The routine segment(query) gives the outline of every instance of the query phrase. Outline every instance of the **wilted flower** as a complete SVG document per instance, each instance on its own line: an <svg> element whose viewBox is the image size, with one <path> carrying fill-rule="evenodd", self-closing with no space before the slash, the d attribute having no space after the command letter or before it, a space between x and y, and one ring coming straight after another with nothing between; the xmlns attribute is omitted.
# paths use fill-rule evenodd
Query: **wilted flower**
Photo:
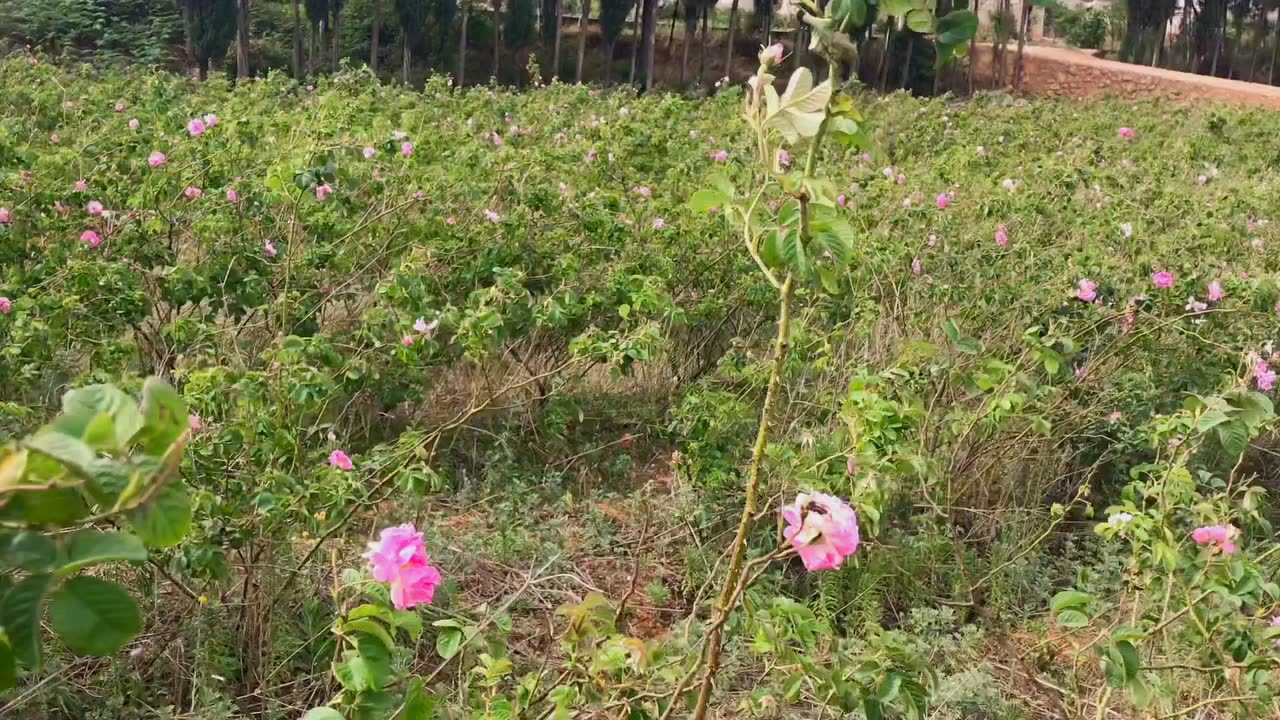
<svg viewBox="0 0 1280 720"><path fill-rule="evenodd" d="M907 180L906 174L902 173L898 173L895 178L896 184L901 185L905 185Z"/></svg>
<svg viewBox="0 0 1280 720"><path fill-rule="evenodd" d="M96 249L101 245L102 239L100 235L93 230L86 230L80 235L80 240L91 249Z"/></svg>
<svg viewBox="0 0 1280 720"><path fill-rule="evenodd" d="M1136 136L1136 131L1129 127L1122 127L1118 129L1118 134L1121 139L1128 140L1133 140Z"/></svg>
<svg viewBox="0 0 1280 720"><path fill-rule="evenodd" d="M781 63L784 53L784 46L780 43L775 43L761 49L758 57L759 61L762 66L769 67Z"/></svg>
<svg viewBox="0 0 1280 720"><path fill-rule="evenodd" d="M323 202L332 194L333 190L331 186L326 183L323 183L316 186L314 191L317 201Z"/></svg>
<svg viewBox="0 0 1280 720"><path fill-rule="evenodd" d="M159 151L153 151L148 158L148 164L153 168L163 167L167 162L165 154Z"/></svg>
<svg viewBox="0 0 1280 720"><path fill-rule="evenodd" d="M1224 525L1202 526L1193 531L1192 536L1193 541L1199 545L1213 545L1225 555L1232 555L1239 549L1233 539L1238 535L1239 530L1230 524Z"/></svg>
<svg viewBox="0 0 1280 720"><path fill-rule="evenodd" d="M92 200L86 204L86 212L93 216L101 216L104 211L104 207L100 201Z"/></svg>
<svg viewBox="0 0 1280 720"><path fill-rule="evenodd" d="M1107 422L1111 424L1115 424L1120 422L1123 418L1123 414L1117 410L1110 413L1106 416Z"/></svg>
<svg viewBox="0 0 1280 720"><path fill-rule="evenodd" d="M368 146L363 148L362 153L363 156L366 160L374 158L376 154L376 149L370 146Z"/></svg>
<svg viewBox="0 0 1280 720"><path fill-rule="evenodd" d="M203 190L194 186L189 186L184 189L183 194L188 200L196 200L203 196Z"/></svg>
<svg viewBox="0 0 1280 720"><path fill-rule="evenodd" d="M393 140L398 141L405 140L408 136L406 132L401 130L393 130L391 134ZM467 121L470 122L470 120Z"/></svg>
<svg viewBox="0 0 1280 720"><path fill-rule="evenodd" d="M1174 285L1175 277L1170 271L1157 271L1152 273L1151 280L1155 287L1161 289L1169 289Z"/></svg>
<svg viewBox="0 0 1280 720"><path fill-rule="evenodd" d="M277 249L273 242L265 240L263 248L263 254L268 258L273 258L277 256Z"/></svg>
<svg viewBox="0 0 1280 720"><path fill-rule="evenodd" d="M1214 302L1221 301L1225 296L1225 292L1219 280L1212 280L1207 287L1207 296L1209 301Z"/></svg>
<svg viewBox="0 0 1280 720"><path fill-rule="evenodd" d="M838 568L846 557L856 552L860 541L856 513L849 505L839 498L821 493L800 493L792 504L782 507L781 515L787 526L784 530L784 536L799 555L807 570L812 571Z"/></svg>
<svg viewBox="0 0 1280 720"><path fill-rule="evenodd" d="M1209 307L1206 303L1199 301L1193 296L1190 296L1187 303L1184 307L1188 312L1197 313L1203 312Z"/></svg>
<svg viewBox="0 0 1280 720"><path fill-rule="evenodd" d="M382 530L377 542L369 544L365 557L369 562L373 577L376 581L389 583L392 603L398 610L405 610L420 604L432 602L436 588L443 579L439 570L430 564L422 534L410 523Z"/></svg>
<svg viewBox="0 0 1280 720"><path fill-rule="evenodd" d="M191 137L197 137L203 134L207 129L204 121L200 118L193 118L187 122L186 129Z"/></svg>
<svg viewBox="0 0 1280 720"><path fill-rule="evenodd" d="M652 225L653 229L659 231L665 229L666 223L665 219L661 217L657 217L653 219Z"/></svg>
<svg viewBox="0 0 1280 720"><path fill-rule="evenodd" d="M140 121L136 118L132 118L128 121L127 125L130 130L138 130L140 127Z"/></svg>
<svg viewBox="0 0 1280 720"><path fill-rule="evenodd" d="M336 449L331 452L329 456L329 462L330 466L340 470L347 471L352 470L354 466L352 461L348 455L340 449Z"/></svg>
<svg viewBox="0 0 1280 720"><path fill-rule="evenodd" d="M496 223L500 222L501 218L500 214L492 209L486 208L483 212L484 216L488 221L492 223Z"/></svg>
<svg viewBox="0 0 1280 720"><path fill-rule="evenodd" d="M77 193L82 193L87 192L88 188L88 181L82 178L75 181L73 185L73 191Z"/></svg>
<svg viewBox="0 0 1280 720"><path fill-rule="evenodd" d="M996 245L1002 248L1009 246L1009 238L1006 226L1003 224L999 224L995 232L994 238Z"/></svg>
<svg viewBox="0 0 1280 720"><path fill-rule="evenodd" d="M1076 298L1087 303L1093 303L1097 296L1097 283L1087 278L1081 278L1077 284Z"/></svg>

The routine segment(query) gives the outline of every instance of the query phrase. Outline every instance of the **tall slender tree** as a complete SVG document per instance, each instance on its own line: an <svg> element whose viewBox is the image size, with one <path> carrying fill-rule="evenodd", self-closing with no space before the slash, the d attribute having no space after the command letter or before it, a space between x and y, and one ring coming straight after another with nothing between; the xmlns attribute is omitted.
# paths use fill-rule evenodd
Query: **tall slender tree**
<svg viewBox="0 0 1280 720"><path fill-rule="evenodd" d="M728 22L726 41L724 72L724 76L732 79L732 66L735 49L735 34L738 18L739 0L732 0Z"/></svg>
<svg viewBox="0 0 1280 720"><path fill-rule="evenodd" d="M380 40L383 10L382 0L372 0L373 4L372 13L372 22L370 42L370 55L369 66L372 72L376 75L378 71L379 62Z"/></svg>
<svg viewBox="0 0 1280 720"><path fill-rule="evenodd" d="M304 51L303 44L303 36L301 24L300 0L291 0L293 21L292 34L292 51L293 73L296 79L301 80L306 74L303 55Z"/></svg>
<svg viewBox="0 0 1280 720"><path fill-rule="evenodd" d="M697 0L685 0L683 5L684 15L684 31L682 55L680 74L680 82L682 86L687 82L689 54L690 47L697 30L697 24L702 12L701 2Z"/></svg>
<svg viewBox="0 0 1280 720"><path fill-rule="evenodd" d="M310 29L310 49L308 61L308 65L311 72L315 72L321 68L324 43L323 36L323 29L329 14L329 0L305 0L305 7Z"/></svg>
<svg viewBox="0 0 1280 720"><path fill-rule="evenodd" d="M394 7L402 32L402 56L401 79L404 84L409 84L414 48L422 45L427 23L428 9L424 0L394 0Z"/></svg>
<svg viewBox="0 0 1280 720"><path fill-rule="evenodd" d="M616 44L624 28L634 0L600 0L600 22L604 48L605 62L605 69L604 80L606 85L611 84L614 55Z"/></svg>
<svg viewBox="0 0 1280 720"><path fill-rule="evenodd" d="M589 19L591 7L591 0L582 0L578 28L578 51L575 75L575 83L581 84L583 80L583 74L585 58L586 42L589 29Z"/></svg>
<svg viewBox="0 0 1280 720"><path fill-rule="evenodd" d="M236 32L236 21L237 9L236 0L181 0L187 46L195 63L197 75L200 80L207 79L210 61L215 58L224 56L231 43Z"/></svg>
<svg viewBox="0 0 1280 720"><path fill-rule="evenodd" d="M458 49L458 66L456 83L459 88L465 85L466 54L467 50L467 32L470 9L470 0L462 0L460 9L461 13L460 28L460 35Z"/></svg>
<svg viewBox="0 0 1280 720"><path fill-rule="evenodd" d="M528 51L535 37L536 7L534 0L508 0L505 18L505 26L502 34L508 48L513 51L516 67L517 84L523 84L524 70L528 63Z"/></svg>
<svg viewBox="0 0 1280 720"><path fill-rule="evenodd" d="M632 43L630 60L631 58L628 80L628 84L634 84L636 79L637 63L641 45L640 30L641 9L637 3L632 20L631 39Z"/></svg>
<svg viewBox="0 0 1280 720"><path fill-rule="evenodd" d="M237 79L242 80L246 79L250 76L249 57L250 33L250 0L236 0L236 45Z"/></svg>
<svg viewBox="0 0 1280 720"><path fill-rule="evenodd" d="M653 88L654 81L656 34L658 24L657 11L658 0L641 0L641 70L643 74L641 85L642 90L647 91Z"/></svg>
<svg viewBox="0 0 1280 720"><path fill-rule="evenodd" d="M330 0L332 39L332 69L334 72L338 71L341 57L341 12L346 0Z"/></svg>

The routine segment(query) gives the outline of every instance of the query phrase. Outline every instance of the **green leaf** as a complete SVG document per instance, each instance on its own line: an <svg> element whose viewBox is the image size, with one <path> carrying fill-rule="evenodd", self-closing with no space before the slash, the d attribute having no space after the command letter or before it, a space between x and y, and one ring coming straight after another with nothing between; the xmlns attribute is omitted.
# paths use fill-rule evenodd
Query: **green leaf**
<svg viewBox="0 0 1280 720"><path fill-rule="evenodd" d="M938 43L949 45L967 44L976 34L979 24L977 15L969 10L960 9L953 11L938 19L934 37Z"/></svg>
<svg viewBox="0 0 1280 720"><path fill-rule="evenodd" d="M82 476L87 478L92 476L91 466L97 457L93 450L84 442L78 438L53 430L43 430L23 441L23 446L43 454L53 459Z"/></svg>
<svg viewBox="0 0 1280 720"><path fill-rule="evenodd" d="M370 618L363 618L349 621L342 625L342 630L344 634L354 635L360 633L369 635L381 642L389 652L394 652L395 644L390 634L377 620Z"/></svg>
<svg viewBox="0 0 1280 720"><path fill-rule="evenodd" d="M1056 613L1068 608L1079 609L1087 606L1092 599L1091 595L1087 593L1075 590L1064 590L1056 594L1051 601L1051 610Z"/></svg>
<svg viewBox="0 0 1280 720"><path fill-rule="evenodd" d="M916 33L927 34L933 32L935 24L935 16L931 11L915 9L909 12L906 17L906 23L908 28Z"/></svg>
<svg viewBox="0 0 1280 720"><path fill-rule="evenodd" d="M74 533L67 545L67 562L57 571L61 575L69 575L85 567L111 561L145 562L148 558L147 550L139 538L129 533L113 531L105 532L92 529L84 529Z"/></svg>
<svg viewBox="0 0 1280 720"><path fill-rule="evenodd" d="M414 612L408 611L395 611L391 620L392 626L407 633L415 642L419 639L423 631L423 622L421 616Z"/></svg>
<svg viewBox="0 0 1280 720"><path fill-rule="evenodd" d="M16 686L16 659L8 640L2 632L0 632L0 693L1 693Z"/></svg>
<svg viewBox="0 0 1280 720"><path fill-rule="evenodd" d="M901 17L907 14L912 8L912 4L910 0L882 0L880 4L880 9L883 14L894 17Z"/></svg>
<svg viewBox="0 0 1280 720"><path fill-rule="evenodd" d="M101 413L106 413L111 417L115 438L114 448L123 448L138 430L143 427L143 417L138 408L137 404L129 395L112 385L100 384L77 389L69 392L63 396L62 403L63 412L68 416L77 417L95 418Z"/></svg>
<svg viewBox="0 0 1280 720"><path fill-rule="evenodd" d="M129 512L129 519L134 529L148 547L159 548L171 547L181 541L188 531L192 520L192 510L189 496L184 486L178 480L173 480L157 493L155 497L141 507Z"/></svg>
<svg viewBox="0 0 1280 720"><path fill-rule="evenodd" d="M853 28L859 28L865 24L867 12L866 0L831 0L830 15L835 20L837 30L844 31Z"/></svg>
<svg viewBox="0 0 1280 720"><path fill-rule="evenodd" d="M401 711L397 714L393 720L435 720L437 715L436 710L437 702L436 698L426 692L421 678L414 678L410 682L406 692Z"/></svg>
<svg viewBox="0 0 1280 720"><path fill-rule="evenodd" d="M6 564L34 573L46 572L52 569L57 559L57 548L54 542L44 534L31 531L23 531L13 537L5 551L0 557Z"/></svg>
<svg viewBox="0 0 1280 720"><path fill-rule="evenodd" d="M189 409L182 399L165 381L152 377L144 383L142 402L142 416L145 422L135 438L143 451L154 456L163 455L182 434L189 429Z"/></svg>
<svg viewBox="0 0 1280 720"><path fill-rule="evenodd" d="M0 604L0 625L4 628L14 655L21 664L32 670L38 669L41 660L40 643L40 618L44 598L53 581L53 576L46 574L29 576L8 590Z"/></svg>
<svg viewBox="0 0 1280 720"><path fill-rule="evenodd" d="M868 696L863 699L863 707L866 720L882 720L883 716L882 707L880 703L874 698Z"/></svg>
<svg viewBox="0 0 1280 720"><path fill-rule="evenodd" d="M436 650L439 656L444 660L448 660L454 657L460 649L463 638L463 633L459 630L451 628L445 628L437 635L436 644Z"/></svg>
<svg viewBox="0 0 1280 720"><path fill-rule="evenodd" d="M53 628L68 646L79 653L95 656L108 656L120 649L142 629L142 619L136 603L124 589L117 584L94 577L80 576L69 581L53 594L50 604L50 621Z"/></svg>
<svg viewBox="0 0 1280 720"><path fill-rule="evenodd" d="M1137 678L1139 672L1141 667L1139 655L1134 645L1127 641L1120 641L1115 644L1122 658L1125 675L1126 683Z"/></svg>
<svg viewBox="0 0 1280 720"><path fill-rule="evenodd" d="M898 696L904 676L898 672L890 672L878 686L876 689L876 697L879 702L886 705L892 703Z"/></svg>
<svg viewBox="0 0 1280 720"><path fill-rule="evenodd" d="M1059 625L1065 628L1073 629L1087 626L1089 621L1087 615L1080 610L1072 609L1067 609L1057 614L1057 621Z"/></svg>
<svg viewBox="0 0 1280 720"><path fill-rule="evenodd" d="M708 189L703 189L695 192L688 200L687 205L693 212L704 213L718 207L722 207L729 202L729 198L719 191Z"/></svg>
<svg viewBox="0 0 1280 720"><path fill-rule="evenodd" d="M310 710L303 716L302 720L344 720L343 716L335 709L327 707L318 707Z"/></svg>

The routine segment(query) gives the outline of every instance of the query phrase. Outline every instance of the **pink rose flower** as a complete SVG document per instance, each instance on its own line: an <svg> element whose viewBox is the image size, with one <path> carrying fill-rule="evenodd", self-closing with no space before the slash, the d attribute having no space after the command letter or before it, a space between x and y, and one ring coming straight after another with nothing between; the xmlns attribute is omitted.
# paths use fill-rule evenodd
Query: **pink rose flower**
<svg viewBox="0 0 1280 720"><path fill-rule="evenodd" d="M96 249L101 245L102 239L100 235L93 230L86 230L80 235L80 240L91 249Z"/></svg>
<svg viewBox="0 0 1280 720"><path fill-rule="evenodd" d="M86 206L86 212L92 216L101 216L104 211L104 207L102 203L96 200L91 200Z"/></svg>
<svg viewBox="0 0 1280 720"><path fill-rule="evenodd" d="M1224 555L1232 555L1239 549L1234 540L1240 531L1232 525L1223 525L1203 526L1194 530L1192 534L1193 541L1199 545L1211 545L1215 547Z"/></svg>
<svg viewBox="0 0 1280 720"><path fill-rule="evenodd" d="M841 208L846 208L848 200L846 195L842 193L836 196L836 204Z"/></svg>
<svg viewBox="0 0 1280 720"><path fill-rule="evenodd" d="M941 193L937 195L935 200L936 206L939 210L945 210L951 202L951 196L947 193Z"/></svg>
<svg viewBox="0 0 1280 720"><path fill-rule="evenodd" d="M227 201L230 203L235 204L239 202L239 198L237 190L233 187L227 188L225 196Z"/></svg>
<svg viewBox="0 0 1280 720"><path fill-rule="evenodd" d="M329 456L329 462L330 466L343 471L351 471L354 466L352 461L348 455L342 450L333 450Z"/></svg>
<svg viewBox="0 0 1280 720"><path fill-rule="evenodd" d="M167 162L167 158L164 153L157 151L153 151L148 158L148 163L151 168L158 168L164 166Z"/></svg>
<svg viewBox="0 0 1280 720"><path fill-rule="evenodd" d="M202 197L203 193L202 189L194 186L189 186L184 189L183 194L188 200L194 201Z"/></svg>
<svg viewBox="0 0 1280 720"><path fill-rule="evenodd" d="M9 224L12 219L12 215L9 209L4 207L0 207L0 224Z"/></svg>
<svg viewBox="0 0 1280 720"><path fill-rule="evenodd" d="M1087 278L1083 278L1078 281L1076 295L1078 299L1087 303L1093 303L1097 296L1097 284L1093 281Z"/></svg>
<svg viewBox="0 0 1280 720"><path fill-rule="evenodd" d="M845 558L855 553L860 542L856 513L849 505L839 498L821 493L800 493L792 504L782 507L781 515L787 526L784 530L784 536L799 555L807 570L812 571L839 568Z"/></svg>
<svg viewBox="0 0 1280 720"><path fill-rule="evenodd" d="M408 141L404 141L401 145L401 148L400 148L402 156L407 158L412 156L414 152L414 144Z"/></svg>
<svg viewBox="0 0 1280 720"><path fill-rule="evenodd" d="M331 186L326 183L315 186L315 196L318 202L323 202L332 194L333 190Z"/></svg>
<svg viewBox="0 0 1280 720"><path fill-rule="evenodd" d="M1157 271L1152 273L1151 280L1154 286L1159 289L1169 289L1174 285L1175 277L1170 271Z"/></svg>
<svg viewBox="0 0 1280 720"><path fill-rule="evenodd" d="M1266 361L1259 359L1254 366L1254 376L1256 385L1259 391L1268 392L1274 389L1277 377L1277 373L1272 369Z"/></svg>
<svg viewBox="0 0 1280 720"><path fill-rule="evenodd" d="M12 310L12 301L7 296L0 296L0 315L8 315Z"/></svg>
<svg viewBox="0 0 1280 720"><path fill-rule="evenodd" d="M193 118L187 122L186 129L191 137L197 137L203 134L207 129L204 121L200 118Z"/></svg>
<svg viewBox="0 0 1280 720"><path fill-rule="evenodd" d="M711 157L714 162L721 163L727 162L729 155L728 151L724 149L718 149L712 153Z"/></svg>
<svg viewBox="0 0 1280 720"><path fill-rule="evenodd" d="M433 600L435 590L442 580L442 576L438 569L431 565L422 534L410 523L381 530L378 542L369 543L367 552L364 557L368 560L373 578L380 582L389 583L392 603L397 609L404 610Z"/></svg>
<svg viewBox="0 0 1280 720"><path fill-rule="evenodd" d="M1212 280L1207 287L1207 296L1209 301L1214 302L1221 301L1225 296L1225 292L1219 280Z"/></svg>
<svg viewBox="0 0 1280 720"><path fill-rule="evenodd" d="M73 191L77 193L82 193L87 192L88 188L88 181L82 178L77 180L76 180L73 186Z"/></svg>
<svg viewBox="0 0 1280 720"><path fill-rule="evenodd" d="M781 63L784 55L784 46L780 43L774 43L762 49L758 57L760 64L767 68Z"/></svg>
<svg viewBox="0 0 1280 720"><path fill-rule="evenodd" d="M1118 129L1118 136L1124 140L1133 140L1136 136L1136 131L1129 127L1122 127Z"/></svg>
<svg viewBox="0 0 1280 720"><path fill-rule="evenodd" d="M1008 246L1009 242L1009 238L1006 226L1003 224L999 224L995 232L994 239L997 246L1003 248Z"/></svg>
<svg viewBox="0 0 1280 720"><path fill-rule="evenodd" d="M218 125L219 119L217 115L212 113L210 113L203 116L203 121L206 127L210 129Z"/></svg>

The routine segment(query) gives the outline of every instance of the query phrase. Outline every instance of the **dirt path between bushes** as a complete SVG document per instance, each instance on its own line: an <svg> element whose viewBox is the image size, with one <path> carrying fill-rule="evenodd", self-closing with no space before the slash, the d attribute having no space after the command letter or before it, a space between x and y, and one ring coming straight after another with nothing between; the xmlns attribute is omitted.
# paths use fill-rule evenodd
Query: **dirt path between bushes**
<svg viewBox="0 0 1280 720"><path fill-rule="evenodd" d="M1280 87L1207 76L1098 58L1087 52L1068 48L1029 45L1025 50L1026 79L1023 90L1029 94L1056 97L1076 97L1111 96L1136 99L1161 99L1190 102L1205 100L1280 109ZM990 82L992 76L991 47L981 47L974 60L978 77ZM1011 74L1016 50L1011 44L1007 58Z"/></svg>

